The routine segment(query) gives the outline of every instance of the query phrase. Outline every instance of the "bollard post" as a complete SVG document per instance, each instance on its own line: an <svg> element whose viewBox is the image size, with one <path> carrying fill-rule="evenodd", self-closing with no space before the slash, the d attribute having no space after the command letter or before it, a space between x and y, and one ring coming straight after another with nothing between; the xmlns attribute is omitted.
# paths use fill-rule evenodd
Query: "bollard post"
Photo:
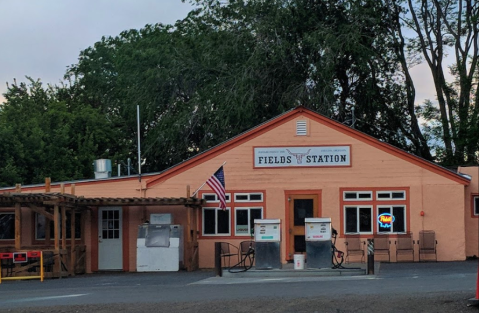
<svg viewBox="0 0 479 313"><path fill-rule="evenodd" d="M221 257L221 242L215 242L215 273L217 277L221 277L222 276Z"/></svg>
<svg viewBox="0 0 479 313"><path fill-rule="evenodd" d="M374 275L374 239L368 239L368 248L367 267L367 274L370 275Z"/></svg>

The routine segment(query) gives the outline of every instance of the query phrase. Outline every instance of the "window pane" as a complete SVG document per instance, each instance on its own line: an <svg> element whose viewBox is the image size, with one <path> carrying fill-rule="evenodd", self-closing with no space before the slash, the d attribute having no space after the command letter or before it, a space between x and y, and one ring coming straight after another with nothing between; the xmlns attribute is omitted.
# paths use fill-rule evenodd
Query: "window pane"
<svg viewBox="0 0 479 313"><path fill-rule="evenodd" d="M405 198L404 193L405 192L393 192L392 194L392 198L395 199L403 199Z"/></svg>
<svg viewBox="0 0 479 313"><path fill-rule="evenodd" d="M371 214L371 208L359 208L359 212L360 218L359 222L360 232L370 232L372 231Z"/></svg>
<svg viewBox="0 0 479 313"><path fill-rule="evenodd" d="M394 222L393 223L393 231L396 232L405 232L405 211L403 207L393 207Z"/></svg>
<svg viewBox="0 0 479 313"><path fill-rule="evenodd" d="M308 218L313 217L313 199L295 199L294 202L294 225L297 226L304 226L305 224L305 218Z"/></svg>
<svg viewBox="0 0 479 313"><path fill-rule="evenodd" d="M229 212L228 210L222 211L224 210L217 210L218 222L218 234L228 234L229 232L229 227L230 219Z"/></svg>
<svg viewBox="0 0 479 313"><path fill-rule="evenodd" d="M236 227L235 231L237 235L247 235L249 230L248 227L248 210L246 209L236 209Z"/></svg>
<svg viewBox="0 0 479 313"><path fill-rule="evenodd" d="M204 234L215 234L215 223L216 225L215 213L216 209L204 209Z"/></svg>
<svg viewBox="0 0 479 313"><path fill-rule="evenodd" d="M391 232L391 215L390 208L388 207L379 207L378 210L378 220L377 218L378 224L378 232Z"/></svg>
<svg viewBox="0 0 479 313"><path fill-rule="evenodd" d="M345 192L344 197L346 199L356 199L357 197L357 196L356 192Z"/></svg>
<svg viewBox="0 0 479 313"><path fill-rule="evenodd" d="M210 194L206 195L203 195L203 199L207 200L208 201L216 201L216 195Z"/></svg>
<svg viewBox="0 0 479 313"><path fill-rule="evenodd" d="M244 201L248 200L248 195L244 195L236 194L235 197L236 200L240 201Z"/></svg>
<svg viewBox="0 0 479 313"><path fill-rule="evenodd" d="M474 211L476 215L479 215L479 197L475 197L474 200L474 204L475 208Z"/></svg>
<svg viewBox="0 0 479 313"><path fill-rule="evenodd" d="M15 239L15 215L11 213L3 213L1 214L0 215L0 240L6 240Z"/></svg>
<svg viewBox="0 0 479 313"><path fill-rule="evenodd" d="M45 239L46 233L46 218L45 216L41 214L35 213L36 219L36 239Z"/></svg>
<svg viewBox="0 0 479 313"><path fill-rule="evenodd" d="M250 221L249 225L250 227L250 231L249 235L251 235L254 229L254 219L262 219L262 209L258 208L259 209L251 209L250 212Z"/></svg>
<svg viewBox="0 0 479 313"><path fill-rule="evenodd" d="M250 194L250 200L253 201L261 201L262 199L262 194Z"/></svg>
<svg viewBox="0 0 479 313"><path fill-rule="evenodd" d="M357 208L355 207L346 207L345 211L346 219L346 233L357 233Z"/></svg>
<svg viewBox="0 0 479 313"><path fill-rule="evenodd" d="M378 193L377 195L378 199L389 199L390 197L390 193L388 192L386 193Z"/></svg>
<svg viewBox="0 0 479 313"><path fill-rule="evenodd" d="M369 193L358 193L358 198L361 199L369 199L371 198L371 194Z"/></svg>

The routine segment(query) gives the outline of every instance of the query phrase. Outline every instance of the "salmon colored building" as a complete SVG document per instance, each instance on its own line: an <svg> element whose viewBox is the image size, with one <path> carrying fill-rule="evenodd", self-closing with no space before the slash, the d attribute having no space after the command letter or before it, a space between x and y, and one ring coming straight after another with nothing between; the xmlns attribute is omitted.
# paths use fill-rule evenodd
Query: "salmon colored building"
<svg viewBox="0 0 479 313"><path fill-rule="evenodd" d="M392 262L403 261L403 255L396 255L398 238L410 233L414 241L413 252L409 261L419 261L420 231L433 230L435 234L438 261L456 261L479 255L479 198L479 167L461 167L455 172L424 160L302 107L298 107L194 157L160 173L143 175L140 182L138 177L130 176L51 184L50 192L69 192L74 182L74 193L82 207L81 219L83 233L77 240L86 247L86 271L112 270L137 271L137 227L150 219L152 213L172 213L174 224L184 225L185 257L198 260L200 268L214 268L214 243L221 241L238 246L241 241L250 240L254 218L281 219L281 263L292 261L294 254L304 253L304 217L329 217L338 233L336 248L346 252L345 241L359 237L361 241L385 235L390 243L388 259ZM223 164L226 185L226 211L220 210L218 198L206 184L195 197L205 200L191 208L187 203L191 193L202 185ZM41 245L35 225L39 225L37 213L22 207L22 245L30 246ZM103 227L110 215L117 223L116 231L117 242L106 244L102 241ZM22 186L21 193L45 193L45 185ZM14 245L14 240L0 240L0 248ZM12 214L13 208L2 207L0 214ZM158 201L171 198L177 200L170 205ZM158 199L148 206L145 199ZM88 206L81 197L93 200ZM14 192L14 188L6 188L3 193ZM106 197L116 201L105 201Z"/></svg>

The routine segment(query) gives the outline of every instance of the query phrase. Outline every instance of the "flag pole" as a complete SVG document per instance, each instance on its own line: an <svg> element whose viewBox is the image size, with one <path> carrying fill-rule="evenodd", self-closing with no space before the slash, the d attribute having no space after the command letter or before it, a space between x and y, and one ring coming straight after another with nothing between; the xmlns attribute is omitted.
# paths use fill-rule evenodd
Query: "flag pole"
<svg viewBox="0 0 479 313"><path fill-rule="evenodd" d="M200 189L205 185L207 181L205 181L192 195L191 197L193 197L200 191L198 190L202 190ZM226 164L226 160L220 167L220 168Z"/></svg>

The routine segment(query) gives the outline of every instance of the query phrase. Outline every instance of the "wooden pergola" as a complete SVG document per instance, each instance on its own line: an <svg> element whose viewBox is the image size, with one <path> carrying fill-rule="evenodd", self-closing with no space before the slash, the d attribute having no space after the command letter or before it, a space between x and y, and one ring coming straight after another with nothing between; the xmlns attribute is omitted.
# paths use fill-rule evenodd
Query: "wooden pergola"
<svg viewBox="0 0 479 313"><path fill-rule="evenodd" d="M23 247L21 238L22 230L22 221L21 208L27 208L36 213L44 216L48 220L53 221L54 232L53 245L51 243L49 223L46 224L46 246L41 248L53 250L54 260L53 277L61 277L85 272L85 242L78 246L75 242L75 213L81 213L81 232L85 232L85 212L93 208L109 206L180 206L188 208L187 213L187 223L184 227L187 235L185 239L185 259L184 266L189 271L196 270L198 266L197 217L197 210L204 204L204 200L192 197L184 198L89 198L62 193L35 193L7 192L0 195L0 207L15 208L15 244L13 248L18 252L30 248L39 249L38 246ZM67 248L67 212L70 212L70 246ZM0 251L5 250L0 247Z"/></svg>

